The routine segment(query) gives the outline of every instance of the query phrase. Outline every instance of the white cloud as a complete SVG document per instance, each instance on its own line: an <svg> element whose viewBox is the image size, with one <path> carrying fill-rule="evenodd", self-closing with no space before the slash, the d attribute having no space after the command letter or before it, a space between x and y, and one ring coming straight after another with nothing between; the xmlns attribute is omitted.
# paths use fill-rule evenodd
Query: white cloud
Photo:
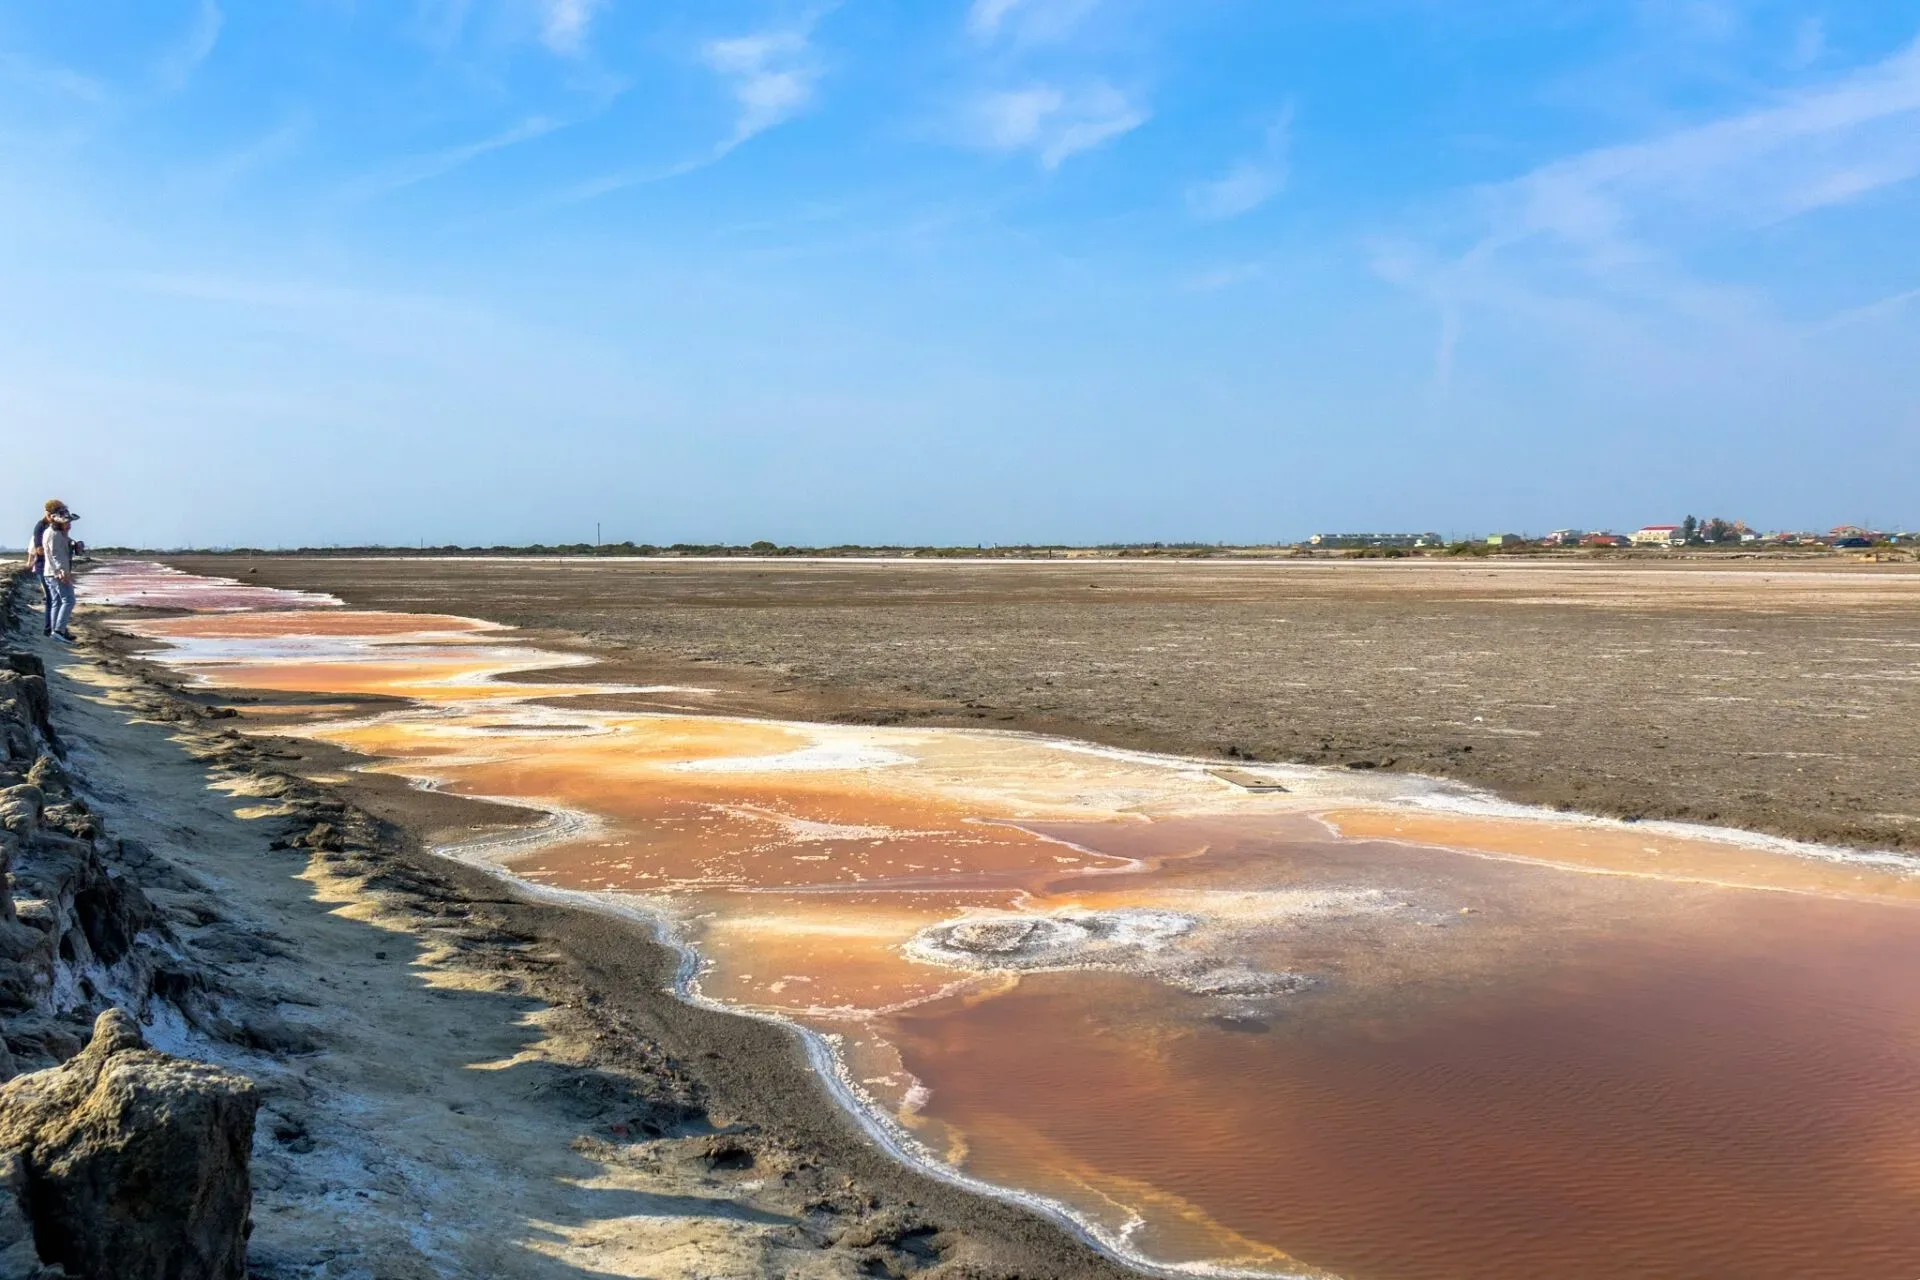
<svg viewBox="0 0 1920 1280"><path fill-rule="evenodd" d="M745 141L796 116L813 102L821 71L804 31L789 30L764 32L708 42L702 49L703 62L727 81L739 109L733 134L718 149L722 154Z"/></svg>
<svg viewBox="0 0 1920 1280"><path fill-rule="evenodd" d="M973 0L967 15L967 28L977 39L990 40L1011 35L1030 42L1058 39L1068 34L1099 5L1100 0Z"/></svg>
<svg viewBox="0 0 1920 1280"><path fill-rule="evenodd" d="M966 15L966 27L977 40L998 40L1009 37L1029 45L1065 39L1101 4L1103 0L974 0Z"/></svg>
<svg viewBox="0 0 1920 1280"><path fill-rule="evenodd" d="M991 37L997 33L1010 12L1018 8L1023 0L975 0L969 10L967 22L969 30L980 37Z"/></svg>
<svg viewBox="0 0 1920 1280"><path fill-rule="evenodd" d="M576 184L555 194L546 205L559 206L591 201L639 186L675 179L715 164L748 140L796 116L813 103L822 71L805 30L775 30L705 42L700 51L701 61L725 81L738 108L734 128L709 150L688 159L650 169L632 169L611 173Z"/></svg>
<svg viewBox="0 0 1920 1280"><path fill-rule="evenodd" d="M1183 291L1194 293L1214 293L1265 278L1266 270L1259 262L1244 262L1218 266L1193 273L1182 278L1178 283Z"/></svg>
<svg viewBox="0 0 1920 1280"><path fill-rule="evenodd" d="M1013 149L1029 145L1038 138L1043 122L1064 105L1065 96L1059 89L1042 86L985 95L975 104L973 116L978 128L977 137L981 144L991 149Z"/></svg>
<svg viewBox="0 0 1920 1280"><path fill-rule="evenodd" d="M1709 42L1724 42L1736 36L1745 25L1745 16L1737 0L1642 0L1638 10L1641 21L1658 32Z"/></svg>
<svg viewBox="0 0 1920 1280"><path fill-rule="evenodd" d="M1558 336L1602 359L1696 371L1707 361L1749 373L1784 367L1795 359L1806 330L1784 321L1772 291L1784 285L1763 256L1740 261L1727 255L1731 236L1776 228L1812 212L1859 201L1920 177L1920 41L1889 57L1822 85L1780 96L1771 103L1639 142L1599 148L1554 161L1510 181L1471 192L1460 225L1466 247L1447 250L1425 237L1410 237L1375 254L1375 273L1430 300L1442 319L1436 374L1445 382L1474 316L1520 321L1531 336ZM1896 298L1859 318L1891 314L1905 304Z"/></svg>
<svg viewBox="0 0 1920 1280"><path fill-rule="evenodd" d="M389 170L355 185L352 194L363 196L401 189L442 176L488 154L537 138L562 127L563 123L543 116L532 116L499 133L482 139L409 158Z"/></svg>
<svg viewBox="0 0 1920 1280"><path fill-rule="evenodd" d="M1868 304L1850 309L1832 317L1819 326L1820 330L1827 331L1889 319L1898 315L1915 302L1920 302L1920 287L1887 296Z"/></svg>
<svg viewBox="0 0 1920 1280"><path fill-rule="evenodd" d="M1149 113L1118 90L1101 82L1070 89L1044 84L984 94L970 105L962 121L962 138L970 145L994 151L1032 151L1044 167L1051 170L1073 155L1098 146L1135 129L1148 119Z"/></svg>
<svg viewBox="0 0 1920 1280"><path fill-rule="evenodd" d="M17 84L42 95L94 105L104 104L113 96L103 82L62 65L36 62L13 53L0 53L0 82Z"/></svg>
<svg viewBox="0 0 1920 1280"><path fill-rule="evenodd" d="M542 42L554 53L571 56L583 52L589 29L595 13L601 6L603 0L541 0L540 26Z"/></svg>
<svg viewBox="0 0 1920 1280"><path fill-rule="evenodd" d="M184 88L200 65L211 55L218 41L225 18L214 0L201 0L192 25L179 42L162 55L155 67L155 79L165 91L174 92Z"/></svg>
<svg viewBox="0 0 1920 1280"><path fill-rule="evenodd" d="M1284 169L1258 161L1245 160L1238 162L1221 177L1189 188L1187 196L1189 208L1197 218L1207 221L1228 220L1242 215L1264 204L1282 189L1285 179Z"/></svg>
<svg viewBox="0 0 1920 1280"><path fill-rule="evenodd" d="M1772 105L1638 143L1598 149L1549 164L1489 193L1497 217L1493 240L1504 244L1542 235L1597 249L1614 247L1657 219L1713 224L1758 225L1784 220L1920 176L1920 41L1891 57L1822 88L1805 91Z"/></svg>
<svg viewBox="0 0 1920 1280"><path fill-rule="evenodd" d="M193 192L205 198L218 196L247 178L285 158L296 150L311 128L312 116L302 111L290 117L277 126L241 145L204 162L185 166L174 176L173 183L176 189Z"/></svg>
<svg viewBox="0 0 1920 1280"><path fill-rule="evenodd" d="M1268 129L1264 148L1260 155L1240 159L1218 178L1191 186L1187 192L1187 203L1194 216L1205 221L1221 221L1241 216L1264 204L1284 189L1288 175L1288 152L1290 147L1292 112L1291 107Z"/></svg>

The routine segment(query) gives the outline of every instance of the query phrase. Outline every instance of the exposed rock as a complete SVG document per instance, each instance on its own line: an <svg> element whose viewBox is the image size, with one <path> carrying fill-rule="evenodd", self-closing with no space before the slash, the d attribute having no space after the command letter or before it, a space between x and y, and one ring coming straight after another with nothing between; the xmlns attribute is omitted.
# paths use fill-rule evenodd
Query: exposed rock
<svg viewBox="0 0 1920 1280"><path fill-rule="evenodd" d="M14 1209L29 1220L38 1257L83 1280L242 1280L251 1196L247 1163L258 1100L251 1081L225 1070L147 1050L134 1021L118 1009L100 1014L89 1045L66 1064L0 1085L0 1160L11 1154L16 1175ZM0 1259L19 1251L4 1238L8 1210L0 1206Z"/></svg>
<svg viewBox="0 0 1920 1280"><path fill-rule="evenodd" d="M313 827L297 842L309 848L317 850L338 851L344 848L344 841L340 833L330 822L319 822Z"/></svg>
<svg viewBox="0 0 1920 1280"><path fill-rule="evenodd" d="M101 831L99 821L73 789L49 720L50 701L40 660L29 653L0 653L0 1033L11 1052L0 1063L0 1078L62 1062L80 1049L94 1015L109 1005L119 1003L144 1014L154 994L154 968L173 936L160 912L115 860L126 850ZM140 944L142 936L160 948ZM160 883L157 871L145 878Z"/></svg>
<svg viewBox="0 0 1920 1280"><path fill-rule="evenodd" d="M8 653L6 667L0 670L0 701L16 704L18 710L7 718L21 721L51 745L59 742L50 722L50 699L43 668L36 656L20 653Z"/></svg>
<svg viewBox="0 0 1920 1280"><path fill-rule="evenodd" d="M27 1173L25 1159L17 1152L0 1153L0 1280L66 1280L64 1270L43 1265L35 1246L31 1220L26 1209Z"/></svg>
<svg viewBox="0 0 1920 1280"><path fill-rule="evenodd" d="M28 782L42 791L49 802L67 799L71 793L59 761L53 755L42 753L35 759L26 776Z"/></svg>
<svg viewBox="0 0 1920 1280"><path fill-rule="evenodd" d="M29 837L37 830L45 805L45 797L38 787L28 784L21 784L0 790L0 826L21 839Z"/></svg>

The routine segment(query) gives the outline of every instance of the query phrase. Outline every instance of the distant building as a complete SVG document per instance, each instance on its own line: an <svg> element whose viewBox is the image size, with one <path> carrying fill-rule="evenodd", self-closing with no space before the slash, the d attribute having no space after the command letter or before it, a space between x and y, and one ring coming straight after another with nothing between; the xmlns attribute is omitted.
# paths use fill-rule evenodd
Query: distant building
<svg viewBox="0 0 1920 1280"><path fill-rule="evenodd" d="M1497 547L1516 546L1528 541L1522 535L1515 533L1495 533L1488 535L1486 541L1487 545Z"/></svg>
<svg viewBox="0 0 1920 1280"><path fill-rule="evenodd" d="M1684 543L1685 536L1681 525L1649 525L1641 528L1629 536L1630 543L1637 546L1666 546Z"/></svg>
<svg viewBox="0 0 1920 1280"><path fill-rule="evenodd" d="M1583 531L1572 529L1560 529L1552 532L1541 539L1542 545L1555 546L1571 546L1580 544L1584 536Z"/></svg>
<svg viewBox="0 0 1920 1280"><path fill-rule="evenodd" d="M1625 547L1629 545L1628 537L1607 532L1589 533L1580 539L1581 545L1596 547Z"/></svg>
<svg viewBox="0 0 1920 1280"><path fill-rule="evenodd" d="M1443 545L1438 533L1356 533L1316 534L1309 537L1308 544L1316 549L1355 549L1375 547L1386 548L1414 548L1437 547Z"/></svg>

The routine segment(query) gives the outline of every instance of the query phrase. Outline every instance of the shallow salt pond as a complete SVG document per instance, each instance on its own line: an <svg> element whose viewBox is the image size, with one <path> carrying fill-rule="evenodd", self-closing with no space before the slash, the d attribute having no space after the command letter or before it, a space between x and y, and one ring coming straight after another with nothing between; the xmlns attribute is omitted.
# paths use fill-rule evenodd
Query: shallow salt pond
<svg viewBox="0 0 1920 1280"><path fill-rule="evenodd" d="M799 1023L831 1046L840 1086L895 1148L949 1171L1053 1202L1116 1253L1182 1269L1378 1278L1823 1276L1909 1280L1920 1272L1920 887L1905 862L1681 828L1574 821L1517 809L1418 778L1265 768L1288 792L1255 794L1210 775L1207 764L1011 734L781 723L646 711L651 690L596 684L577 658L530 649L506 630L467 619L345 610L329 603L122 563L85 580L95 597L204 611L116 624L166 644L159 658L217 686L398 702L261 720L262 731L305 735L366 754L373 769L567 815L552 841L471 848L525 881L651 912L700 960L689 996ZM557 684L514 677L568 665Z"/></svg>

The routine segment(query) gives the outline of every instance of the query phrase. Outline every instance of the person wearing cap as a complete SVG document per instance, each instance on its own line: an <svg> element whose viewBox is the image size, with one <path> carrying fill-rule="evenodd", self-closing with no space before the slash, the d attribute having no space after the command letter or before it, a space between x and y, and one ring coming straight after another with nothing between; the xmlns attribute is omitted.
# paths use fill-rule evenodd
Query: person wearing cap
<svg viewBox="0 0 1920 1280"><path fill-rule="evenodd" d="M51 635L54 629L53 618L56 592L48 587L42 543L53 516L57 513L64 514L70 522L77 518L62 500L55 498L47 501L44 505L42 518L34 527L28 550L28 573L41 579L45 594L45 633Z"/></svg>
<svg viewBox="0 0 1920 1280"><path fill-rule="evenodd" d="M75 603L73 568L74 545L70 536L73 515L63 507L48 514L47 527L39 541L44 585L47 595L47 633L54 638L70 643L73 639L68 627Z"/></svg>

